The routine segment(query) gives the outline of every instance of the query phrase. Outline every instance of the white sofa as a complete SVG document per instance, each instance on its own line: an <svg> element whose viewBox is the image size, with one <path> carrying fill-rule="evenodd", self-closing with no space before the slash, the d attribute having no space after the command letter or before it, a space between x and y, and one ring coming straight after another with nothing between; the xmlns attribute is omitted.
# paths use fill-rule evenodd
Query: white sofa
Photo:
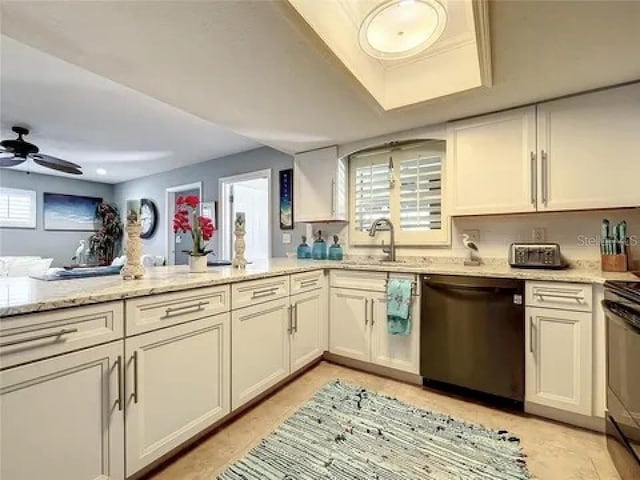
<svg viewBox="0 0 640 480"><path fill-rule="evenodd" d="M53 260L52 258L42 258L38 256L0 256L0 277L5 277L40 276L45 274L48 270Z"/></svg>

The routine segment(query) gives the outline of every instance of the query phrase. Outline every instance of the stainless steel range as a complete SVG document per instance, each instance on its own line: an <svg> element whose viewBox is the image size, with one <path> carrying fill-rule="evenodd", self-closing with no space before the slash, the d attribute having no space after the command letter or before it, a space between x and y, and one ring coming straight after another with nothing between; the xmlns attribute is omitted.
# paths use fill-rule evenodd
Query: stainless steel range
<svg viewBox="0 0 640 480"><path fill-rule="evenodd" d="M640 282L607 282L603 304L606 316L607 331L607 444L609 452L623 480L640 480L640 296Z"/></svg>

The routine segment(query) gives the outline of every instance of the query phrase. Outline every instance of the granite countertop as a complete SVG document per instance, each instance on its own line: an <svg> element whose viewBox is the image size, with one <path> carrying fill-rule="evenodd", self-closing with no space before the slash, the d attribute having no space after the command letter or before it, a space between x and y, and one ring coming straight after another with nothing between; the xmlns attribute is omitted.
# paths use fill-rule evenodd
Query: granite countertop
<svg viewBox="0 0 640 480"><path fill-rule="evenodd" d="M348 260L343 262L281 259L275 259L248 265L245 270L238 270L231 267L211 267L207 273L191 274L186 266L150 267L143 279L126 281L117 276L100 277L46 282L25 277L0 279L0 317L110 301L161 293L179 291L194 288L219 285L328 268L354 270L479 276L587 283L603 283L608 280L639 280L630 273L618 274L604 273L591 264L563 270L537 270L513 269L502 259L476 267L464 266L459 259L422 259L409 262L381 262L377 260Z"/></svg>

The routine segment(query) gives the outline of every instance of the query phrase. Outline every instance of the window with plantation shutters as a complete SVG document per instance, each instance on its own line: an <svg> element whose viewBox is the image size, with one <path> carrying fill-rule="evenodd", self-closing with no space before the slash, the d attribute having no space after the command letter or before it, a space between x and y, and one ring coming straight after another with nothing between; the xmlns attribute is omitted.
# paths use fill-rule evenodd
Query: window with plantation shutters
<svg viewBox="0 0 640 480"><path fill-rule="evenodd" d="M442 194L441 187L442 165L442 155L425 156L417 155L413 158L404 159L399 162L400 198L400 229L418 231L441 229L442 225Z"/></svg>
<svg viewBox="0 0 640 480"><path fill-rule="evenodd" d="M428 141L418 143L395 146L384 149L369 151L354 155L350 159L350 189L351 206L350 243L356 245L370 245L388 241L388 234L380 233L374 238L369 237L368 232L373 221L382 217L390 219L395 228L395 239L397 244L412 245L446 244L449 240L449 223L443 207L443 168L445 153L445 141Z"/></svg>
<svg viewBox="0 0 640 480"><path fill-rule="evenodd" d="M368 231L373 221L381 217L390 215L390 174L389 163L385 163L383 159L371 157L353 159L355 165L352 170L355 181L353 190L354 204L353 221L358 232Z"/></svg>
<svg viewBox="0 0 640 480"><path fill-rule="evenodd" d="M36 191L8 188L0 188L0 227L27 228L36 228Z"/></svg>

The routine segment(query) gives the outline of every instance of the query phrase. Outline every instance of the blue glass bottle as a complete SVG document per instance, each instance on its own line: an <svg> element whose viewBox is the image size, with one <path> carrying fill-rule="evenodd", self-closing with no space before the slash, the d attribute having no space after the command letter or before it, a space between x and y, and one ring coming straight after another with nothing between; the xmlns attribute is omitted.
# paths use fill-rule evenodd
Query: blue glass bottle
<svg viewBox="0 0 640 480"><path fill-rule="evenodd" d="M311 249L307 243L307 237L303 235L302 238L302 242L297 248L297 258L300 259L308 259L312 258Z"/></svg>
<svg viewBox="0 0 640 480"><path fill-rule="evenodd" d="M338 235L333 235L333 243L329 249L328 260L335 260L339 261L343 259L343 252L342 248L339 244L339 239Z"/></svg>
<svg viewBox="0 0 640 480"><path fill-rule="evenodd" d="M318 260L325 260L327 257L327 248L326 243L322 237L322 233L319 229L316 236L316 240L313 243L312 254L313 259Z"/></svg>

